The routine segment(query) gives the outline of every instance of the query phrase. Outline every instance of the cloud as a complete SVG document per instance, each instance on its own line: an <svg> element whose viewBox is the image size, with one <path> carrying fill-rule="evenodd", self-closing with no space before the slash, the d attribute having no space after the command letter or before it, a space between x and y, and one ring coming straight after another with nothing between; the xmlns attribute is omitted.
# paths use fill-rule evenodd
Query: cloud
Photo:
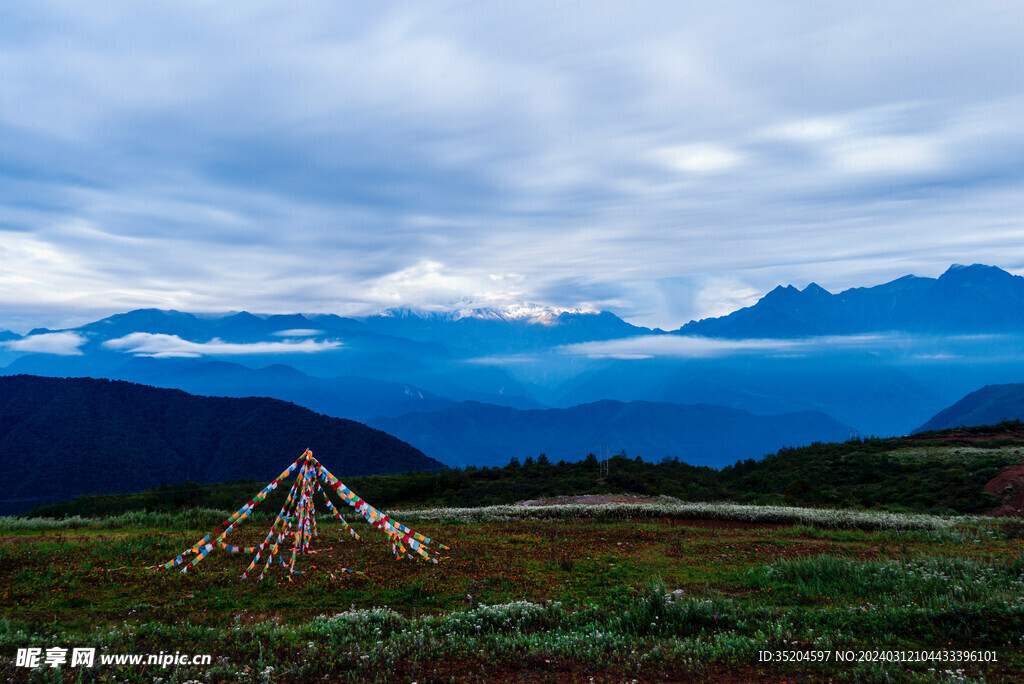
<svg viewBox="0 0 1024 684"><path fill-rule="evenodd" d="M894 338L886 335L865 334L846 336L826 336L803 339L750 339L738 340L676 335L655 335L569 345L560 348L563 353L582 355L590 358L643 359L658 357L705 358L751 353L782 353L805 352L834 349L866 348L889 342Z"/></svg>
<svg viewBox="0 0 1024 684"><path fill-rule="evenodd" d="M323 333L325 331L314 329L290 329L273 332L272 335L282 337L309 337L318 335Z"/></svg>
<svg viewBox="0 0 1024 684"><path fill-rule="evenodd" d="M583 356L594 359L618 359L622 360L656 358L699 359L752 355L780 357L823 355L835 353L865 355L870 358L900 359L913 363L943 362L963 358L985 358L991 361L1021 358L1021 336L1012 334L939 335L885 332L850 335L834 335L787 339L729 339L669 334L645 336L568 345L558 348L557 353Z"/></svg>
<svg viewBox="0 0 1024 684"><path fill-rule="evenodd" d="M495 365L499 366L520 365L532 366L538 363L539 358L535 356L524 354L517 354L513 355L497 355L467 359L468 363L484 365Z"/></svg>
<svg viewBox="0 0 1024 684"><path fill-rule="evenodd" d="M661 149L654 154L656 159L670 168L680 171L692 173L716 173L729 170L741 163L742 157L736 152L723 146L709 143L697 143Z"/></svg>
<svg viewBox="0 0 1024 684"><path fill-rule="evenodd" d="M798 145L815 154L828 166L823 169L842 174L889 174L918 175L941 171L946 168L948 161L943 149L950 136L935 132L930 124L922 128L921 123L913 123L908 127L916 133L907 134L907 121L926 108L917 103L906 103L891 107L871 108L861 111L849 112L842 116L790 121L770 127L762 133L765 137Z"/></svg>
<svg viewBox="0 0 1024 684"><path fill-rule="evenodd" d="M705 313L706 317L714 317L726 315L741 308L754 305L762 294L748 284L736 277L726 276L711 276L703 278L699 292L695 295L696 308Z"/></svg>
<svg viewBox="0 0 1024 684"><path fill-rule="evenodd" d="M313 340L247 343L226 343L216 338L204 343L186 341L175 335L135 332L123 337L102 342L104 347L140 356L148 356L160 358L171 357L197 357L205 355L228 355L307 353L315 353L337 349L343 345L337 341L324 341L318 342Z"/></svg>
<svg viewBox="0 0 1024 684"><path fill-rule="evenodd" d="M370 286L371 297L379 301L389 302L393 305L399 305L407 302L416 297L416 293L425 294L426 298L448 300L464 296L475 297L479 296L479 284L474 278L454 273L441 262L429 260L422 260L410 266L384 275L372 282Z"/></svg>
<svg viewBox="0 0 1024 684"><path fill-rule="evenodd" d="M80 348L87 340L80 335L72 332L56 332L31 335L16 340L12 340L0 343L1 346L13 351L50 354L66 356L75 355L82 355Z"/></svg>
<svg viewBox="0 0 1024 684"><path fill-rule="evenodd" d="M989 263L1024 271L1024 245L1011 218L1024 213L1024 124L1019 116L1024 88L1024 9L990 2L943 6L916 1L792 8L656 2L631 10L598 0L568 12L537 1L490 7L307 3L299 7L115 0L100 9L44 0L6 9L0 27L0 300L22 326L151 306L196 311L332 312L354 316L397 305L438 308L467 297L498 304L527 300L563 308L600 305L670 330L783 284L815 281L833 292L907 274L938 275L952 262Z"/></svg>
<svg viewBox="0 0 1024 684"><path fill-rule="evenodd" d="M803 119L777 124L765 131L765 136L802 143L815 143L836 140L849 134L849 124L840 117L820 117L822 118Z"/></svg>

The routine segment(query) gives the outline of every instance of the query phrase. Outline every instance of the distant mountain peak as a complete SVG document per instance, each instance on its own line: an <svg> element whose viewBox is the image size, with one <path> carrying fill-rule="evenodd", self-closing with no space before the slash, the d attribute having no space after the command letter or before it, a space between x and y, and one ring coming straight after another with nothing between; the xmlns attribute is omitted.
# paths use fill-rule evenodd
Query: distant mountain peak
<svg viewBox="0 0 1024 684"><path fill-rule="evenodd" d="M172 309L142 308L112 315L94 322L79 327L78 329L98 329L121 326L126 324L142 326L157 325L166 325L184 321L193 321L197 320L193 314Z"/></svg>
<svg viewBox="0 0 1024 684"><path fill-rule="evenodd" d="M985 264L975 263L970 265L958 264L953 264L947 269L946 273L951 273L961 271L987 272L996 271L1004 271L996 266L987 265Z"/></svg>
<svg viewBox="0 0 1024 684"><path fill-rule="evenodd" d="M987 278L1010 279L1017 277L998 267L981 264L973 264L969 266L958 264L952 264L948 270L940 276L939 281L953 279L960 280L964 279Z"/></svg>
<svg viewBox="0 0 1024 684"><path fill-rule="evenodd" d="M726 316L688 323L675 333L732 338L779 337L783 338L888 331L961 334L966 332L1024 332L1024 277L1013 275L995 266L954 264L939 278L920 278L911 274L877 286L852 288L834 295L812 282L801 291L790 285L779 285L763 296L755 305L738 310Z"/></svg>
<svg viewBox="0 0 1024 684"><path fill-rule="evenodd" d="M261 317L244 310L233 314L226 314L221 318L237 320L262 320L266 317Z"/></svg>
<svg viewBox="0 0 1024 684"><path fill-rule="evenodd" d="M602 313L594 309L582 308L570 309L526 303L522 303L503 307L480 307L466 306L444 309L427 309L408 307L393 308L380 311L376 315L383 318L414 319L421 319L425 321L440 321L451 322L468 319L515 321L547 325L556 325L561 317L567 315L593 315Z"/></svg>
<svg viewBox="0 0 1024 684"><path fill-rule="evenodd" d="M115 319L127 317L138 317L147 316L156 317L189 318L194 318L193 314L184 312L174 309L162 309L151 307L131 310L127 312L113 315L108 319Z"/></svg>
<svg viewBox="0 0 1024 684"><path fill-rule="evenodd" d="M802 294L801 291L792 285L778 285L766 294L759 300L758 304L763 302L768 303L772 303L790 301Z"/></svg>

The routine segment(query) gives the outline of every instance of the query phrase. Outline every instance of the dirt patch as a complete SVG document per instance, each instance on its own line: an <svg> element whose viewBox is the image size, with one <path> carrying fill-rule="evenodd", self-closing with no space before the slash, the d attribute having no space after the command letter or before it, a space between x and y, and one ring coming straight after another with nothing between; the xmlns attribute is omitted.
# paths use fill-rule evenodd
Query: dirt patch
<svg viewBox="0 0 1024 684"><path fill-rule="evenodd" d="M992 510L989 515L1001 517L1024 517L1024 463L1006 467L984 486L984 491L996 497L1000 502L1000 506Z"/></svg>
<svg viewBox="0 0 1024 684"><path fill-rule="evenodd" d="M638 504L654 504L679 503L678 499L666 496L647 496L628 494L600 494L596 495L584 495L546 498L542 499L523 500L516 502L515 506L545 506L575 504L592 505L615 503Z"/></svg>

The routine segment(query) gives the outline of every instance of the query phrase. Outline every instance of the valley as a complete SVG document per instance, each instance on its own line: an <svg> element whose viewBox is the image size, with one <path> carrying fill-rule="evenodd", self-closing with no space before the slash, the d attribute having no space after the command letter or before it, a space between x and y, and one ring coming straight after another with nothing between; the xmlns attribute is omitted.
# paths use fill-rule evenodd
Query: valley
<svg viewBox="0 0 1024 684"><path fill-rule="evenodd" d="M278 398L329 416L359 421L395 434L446 466L497 465L545 451L557 459L580 460L589 453L626 451L652 461L667 456L718 467L736 460L761 457L780 448L853 437L898 436L930 424L932 417L979 388L1024 380L1023 329L1011 312L1024 295L1024 279L992 266L954 266L938 278L906 277L881 285L831 294L818 287L777 287L752 306L722 317L691 322L670 333L632 325L609 312L525 307L506 309L458 309L444 312L397 309L358 319L323 314L257 315L249 313L199 314L151 309L134 310L69 329L36 329L22 335L6 331L0 346L0 374L113 379L213 396ZM970 317L948 318L937 313L947 300L961 303ZM1019 407L983 415L982 424L1023 417ZM512 449L512 434L536 437Z"/></svg>

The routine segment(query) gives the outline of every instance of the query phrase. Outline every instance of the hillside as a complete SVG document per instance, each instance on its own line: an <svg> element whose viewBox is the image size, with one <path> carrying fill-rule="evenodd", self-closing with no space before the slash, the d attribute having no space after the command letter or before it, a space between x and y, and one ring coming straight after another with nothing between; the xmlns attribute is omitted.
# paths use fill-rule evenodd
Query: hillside
<svg viewBox="0 0 1024 684"><path fill-rule="evenodd" d="M908 437L860 440L783 449L759 461L744 460L719 470L689 465L674 458L654 463L620 455L610 457L604 466L592 455L579 462L555 462L545 457L530 457L496 468L476 468L346 478L346 484L380 507L481 506L568 495L609 494L665 495L688 501L731 501L740 503L863 508L896 511L981 514L1024 515L1024 508L1014 499L1022 490L1017 484L1024 481L1016 472L1024 455L1024 424L1007 423L995 426L934 432ZM186 484L155 489L140 494L86 497L33 511L34 516L112 515L127 510L175 511L192 505L228 510L265 483L253 481L210 486Z"/></svg>
<svg viewBox="0 0 1024 684"><path fill-rule="evenodd" d="M761 417L741 410L705 404L686 405L637 401L627 403L605 400L564 409L522 410L468 401L442 410L370 421L373 426L395 435L450 466L479 465L503 465L513 458L524 459L544 452L552 460L578 461L590 453L624 451L651 461L673 456L694 465L720 466L744 458L759 458L784 446L807 444L816 441L835 441L849 438L851 429L822 413L811 411Z"/></svg>
<svg viewBox="0 0 1024 684"><path fill-rule="evenodd" d="M339 476L440 469L444 466L397 439L356 422L325 416L280 400L260 398L241 399L194 396L178 390L160 389L123 382L83 378L65 379L21 375L0 378L0 485L3 489L0 513L8 514L46 502L69 499L82 494L134 491L189 480L202 484L244 478L269 481L309 446Z"/></svg>
<svg viewBox="0 0 1024 684"><path fill-rule="evenodd" d="M586 404L603 399L679 404L711 404L763 415L816 411L824 413L865 435L891 436L905 434L947 404L950 399L938 396L901 368L879 362L877 357L833 352L800 357L794 356L750 358L746 356L716 358L611 360L566 382L559 400L560 405ZM819 436L807 441L790 440L774 446L806 444L814 440L848 439L847 435Z"/></svg>
<svg viewBox="0 0 1024 684"><path fill-rule="evenodd" d="M1006 420L1024 420L1024 382L1015 384L989 385L967 395L949 407L939 412L914 432L919 432L948 429L957 427L991 425Z"/></svg>
<svg viewBox="0 0 1024 684"><path fill-rule="evenodd" d="M202 359L157 359L139 356L127 362L111 374L111 378L148 385L182 390L192 394L237 397L264 396L290 402L319 413L364 422L370 418L383 415L399 415L415 411L436 410L456 403L427 392L413 385L356 377L323 378L311 376L284 364L277 364L257 369L225 361Z"/></svg>

